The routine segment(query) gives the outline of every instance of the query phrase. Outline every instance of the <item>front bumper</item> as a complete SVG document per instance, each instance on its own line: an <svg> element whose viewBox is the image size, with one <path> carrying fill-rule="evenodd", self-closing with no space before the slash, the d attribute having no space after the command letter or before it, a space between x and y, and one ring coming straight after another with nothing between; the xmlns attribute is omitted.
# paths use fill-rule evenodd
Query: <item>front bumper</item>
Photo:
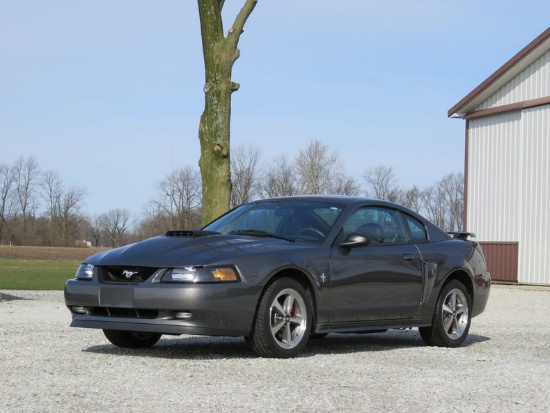
<svg viewBox="0 0 550 413"><path fill-rule="evenodd" d="M170 284L152 283L115 285L73 279L65 283L65 302L73 317L71 326L76 327L169 334L188 334L242 336L250 334L257 304L261 291L260 287L250 287L243 283L203 284Z"/></svg>

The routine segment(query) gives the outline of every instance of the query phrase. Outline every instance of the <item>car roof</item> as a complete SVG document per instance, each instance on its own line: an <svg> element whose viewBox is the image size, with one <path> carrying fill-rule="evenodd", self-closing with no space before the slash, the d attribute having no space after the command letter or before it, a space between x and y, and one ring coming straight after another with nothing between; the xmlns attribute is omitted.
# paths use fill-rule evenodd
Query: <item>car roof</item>
<svg viewBox="0 0 550 413"><path fill-rule="evenodd" d="M349 205L384 205L389 207L393 207L409 211L407 208L399 204L383 200L372 198L356 196L340 195L294 195L292 196L286 196L273 198L261 199L251 202L273 202L296 201L307 201L328 202L332 202L348 206Z"/></svg>

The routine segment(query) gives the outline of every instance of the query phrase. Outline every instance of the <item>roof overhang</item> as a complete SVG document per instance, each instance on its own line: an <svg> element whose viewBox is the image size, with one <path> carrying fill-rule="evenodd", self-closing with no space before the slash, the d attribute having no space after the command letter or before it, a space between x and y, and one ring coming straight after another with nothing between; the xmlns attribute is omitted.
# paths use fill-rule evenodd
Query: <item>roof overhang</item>
<svg viewBox="0 0 550 413"><path fill-rule="evenodd" d="M447 116L455 118L465 118L472 112L482 103L530 65L543 54L550 49L550 27L514 56L449 110Z"/></svg>

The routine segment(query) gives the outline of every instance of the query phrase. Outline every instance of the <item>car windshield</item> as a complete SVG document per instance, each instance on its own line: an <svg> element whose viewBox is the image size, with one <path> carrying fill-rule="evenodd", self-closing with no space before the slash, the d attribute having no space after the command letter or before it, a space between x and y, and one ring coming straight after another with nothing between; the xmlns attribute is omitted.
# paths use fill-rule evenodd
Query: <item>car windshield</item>
<svg viewBox="0 0 550 413"><path fill-rule="evenodd" d="M284 239L322 243L328 235L342 210L344 206L332 203L311 201L287 201L262 201L243 205L231 211L203 228L205 230L218 232L222 234L235 234L255 236L273 236Z"/></svg>

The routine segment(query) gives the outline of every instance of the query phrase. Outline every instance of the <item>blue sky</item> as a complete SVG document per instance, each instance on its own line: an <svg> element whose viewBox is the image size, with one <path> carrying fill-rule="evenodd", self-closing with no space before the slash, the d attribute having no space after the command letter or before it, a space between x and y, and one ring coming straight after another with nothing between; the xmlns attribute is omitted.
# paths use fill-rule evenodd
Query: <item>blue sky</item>
<svg viewBox="0 0 550 413"><path fill-rule="evenodd" d="M315 138L339 153L348 173L359 180L369 166L384 165L393 167L401 187L432 185L447 173L464 171L464 120L448 119L446 111L549 26L550 2L535 0L529 2L468 0L398 1L259 0L240 41L241 56L234 66L233 79L242 86L233 96L231 146L254 144L262 148L265 163L282 153L294 156ZM203 65L197 7L195 0L47 0L0 0L0 162L11 164L17 157L34 155L43 170L57 170L66 186L76 185L87 190L83 211L91 215L125 207L136 214L155 196L156 184L174 168L197 165L199 156L198 123L203 107ZM226 31L243 0L226 0Z"/></svg>

